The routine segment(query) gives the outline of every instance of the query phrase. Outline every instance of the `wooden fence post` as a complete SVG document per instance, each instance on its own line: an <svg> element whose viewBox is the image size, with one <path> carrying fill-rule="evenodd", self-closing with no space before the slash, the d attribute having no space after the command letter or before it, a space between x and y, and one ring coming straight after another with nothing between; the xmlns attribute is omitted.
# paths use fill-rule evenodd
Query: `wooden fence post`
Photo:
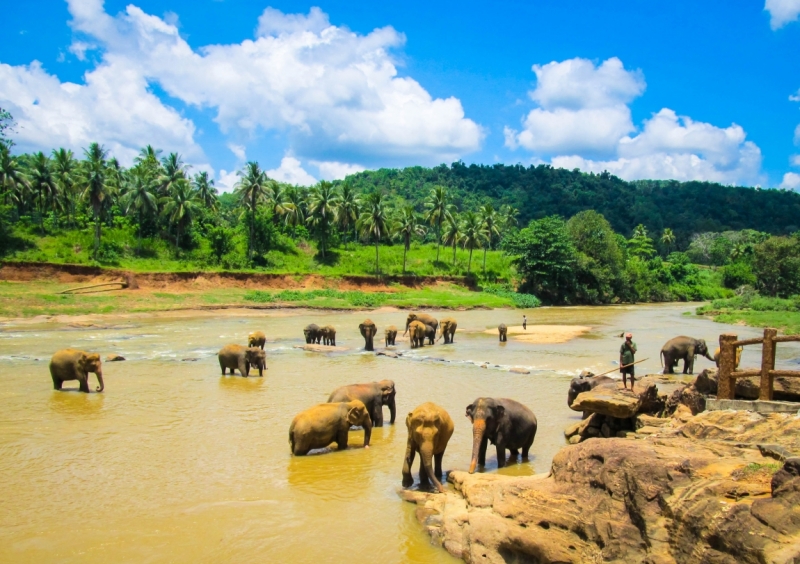
<svg viewBox="0 0 800 564"><path fill-rule="evenodd" d="M774 371L776 346L775 338L778 331L774 328L765 328L764 333L762 349L761 378L759 400L773 400L773 378L769 373L772 369Z"/></svg>
<svg viewBox="0 0 800 564"><path fill-rule="evenodd" d="M735 381L731 379L730 375L734 371L735 359L735 348L732 343L738 340L738 336L730 333L720 334L719 340L720 344L720 354L718 376L718 386L717 399L734 399L735 391Z"/></svg>

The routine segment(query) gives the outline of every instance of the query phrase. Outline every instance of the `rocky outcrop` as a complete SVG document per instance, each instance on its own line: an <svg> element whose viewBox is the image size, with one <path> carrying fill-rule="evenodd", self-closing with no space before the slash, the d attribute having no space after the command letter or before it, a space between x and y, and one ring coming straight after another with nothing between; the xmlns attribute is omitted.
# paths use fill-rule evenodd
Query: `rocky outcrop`
<svg viewBox="0 0 800 564"><path fill-rule="evenodd" d="M591 440L564 448L555 456L549 476L519 477L451 472L447 479L456 489L443 494L403 491L404 498L417 504L417 516L434 542L469 563L555 562L684 563L697 562L732 563L792 562L800 556L800 466L789 458L770 484L769 474L781 464L762 456L758 446L762 443L777 445L796 456L800 451L800 419L784 414L763 415L747 412L716 411L702 413L675 427L667 426L646 439L633 441L623 439ZM689 408L681 404L677 411L686 414Z"/></svg>
<svg viewBox="0 0 800 564"><path fill-rule="evenodd" d="M106 356L106 362L114 362L125 361L126 359L122 356L118 354L110 354Z"/></svg>
<svg viewBox="0 0 800 564"><path fill-rule="evenodd" d="M774 378L773 387L773 399L779 401L787 401L800 402L800 379L783 377ZM735 395L737 399L755 400L759 399L760 387L760 377L736 378ZM718 371L714 369L705 369L697 376L694 385L701 393L708 395L717 395Z"/></svg>

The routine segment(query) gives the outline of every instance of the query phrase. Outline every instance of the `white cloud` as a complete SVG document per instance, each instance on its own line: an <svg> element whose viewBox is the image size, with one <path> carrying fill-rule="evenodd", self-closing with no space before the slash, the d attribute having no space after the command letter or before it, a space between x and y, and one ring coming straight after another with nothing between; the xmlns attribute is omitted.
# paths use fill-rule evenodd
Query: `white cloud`
<svg viewBox="0 0 800 564"><path fill-rule="evenodd" d="M227 146L240 162L246 161L246 148L244 145L240 145L232 143L229 143Z"/></svg>
<svg viewBox="0 0 800 564"><path fill-rule="evenodd" d="M800 190L800 174L789 172L784 174L782 182L779 187L794 190Z"/></svg>
<svg viewBox="0 0 800 564"><path fill-rule="evenodd" d="M227 171L223 169L220 172L219 177L215 183L216 187L223 193L231 192L234 190L235 184L239 181L240 177L237 173L237 171Z"/></svg>
<svg viewBox="0 0 800 564"><path fill-rule="evenodd" d="M777 30L787 24L796 20L800 14L800 0L766 0L764 9L770 13L770 25L773 30Z"/></svg>
<svg viewBox="0 0 800 564"><path fill-rule="evenodd" d="M797 155L792 155L790 158L790 162L792 166L795 166L800 167L800 155L795 154Z"/></svg>
<svg viewBox="0 0 800 564"><path fill-rule="evenodd" d="M290 156L286 156L282 158L280 165L277 169L267 170L266 173L269 177L280 182L303 186L309 186L317 183L317 179L312 176L302 168L301 163L298 159Z"/></svg>
<svg viewBox="0 0 800 564"><path fill-rule="evenodd" d="M262 37L271 36L278 36L284 34L302 33L307 31L313 33L319 34L330 26L328 16L318 7L312 7L307 16L302 14L285 14L268 6L259 18L258 22L257 35Z"/></svg>
<svg viewBox="0 0 800 564"><path fill-rule="evenodd" d="M318 161L311 161L311 164L318 168L320 177L325 180L339 180L343 179L347 176L353 174L366 170L363 166L356 164L345 163L333 161L322 162Z"/></svg>

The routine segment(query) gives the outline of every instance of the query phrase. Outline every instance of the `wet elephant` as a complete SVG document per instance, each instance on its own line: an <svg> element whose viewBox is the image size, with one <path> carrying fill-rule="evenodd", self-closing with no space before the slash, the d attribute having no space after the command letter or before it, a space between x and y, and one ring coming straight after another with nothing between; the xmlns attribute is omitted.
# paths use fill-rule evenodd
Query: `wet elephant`
<svg viewBox="0 0 800 564"><path fill-rule="evenodd" d="M423 347L426 334L427 326L421 322L416 320L411 322L409 327L411 348Z"/></svg>
<svg viewBox="0 0 800 564"><path fill-rule="evenodd" d="M263 376L263 372L266 368L266 357L265 353L262 349L255 347L246 347L236 344L231 344L222 348L218 354L218 358L222 373L225 376L226 369L230 369L230 374L234 374L234 370L238 369L241 375L245 377L249 376L250 367L258 368L259 376Z"/></svg>
<svg viewBox="0 0 800 564"><path fill-rule="evenodd" d="M444 344L452 344L454 341L454 335L456 331L457 327L457 323L455 319L450 317L447 317L442 319L439 323L439 328L440 334L439 339L444 338Z"/></svg>
<svg viewBox="0 0 800 564"><path fill-rule="evenodd" d="M425 339L427 339L429 345L433 345L435 344L435 340L436 330L432 327L428 325L425 325Z"/></svg>
<svg viewBox="0 0 800 564"><path fill-rule="evenodd" d="M55 390L61 390L64 381L79 380L79 388L81 392L89 393L88 374L93 372L96 376L99 384L95 391L100 392L104 391L104 383L102 369L102 362L99 354L86 352L74 349L63 349L58 351L52 356L49 366L51 376Z"/></svg>
<svg viewBox="0 0 800 564"><path fill-rule="evenodd" d="M372 426L370 417L364 404L356 399L348 402L328 403L317 405L306 410L295 416L290 426L289 437L291 452L295 455L306 455L310 450L324 448L336 441L339 450L347 449L349 430L351 426L362 426L365 432L364 439L364 447L369 448Z"/></svg>
<svg viewBox="0 0 800 564"><path fill-rule="evenodd" d="M443 475L442 468L443 455L454 430L454 422L445 409L431 402L422 404L408 414L406 421L408 436L406 452L402 472L402 487L410 487L413 483L411 471L416 452L420 454L420 485L427 485L429 478L441 493L445 491L441 481Z"/></svg>
<svg viewBox="0 0 800 564"><path fill-rule="evenodd" d="M506 325L501 323L498 327L499 337L499 341L502 342L507 342L507 327Z"/></svg>
<svg viewBox="0 0 800 564"><path fill-rule="evenodd" d="M377 326L369 319L367 319L360 324L359 325L359 329L361 334L364 338L365 342L365 351L374 351L374 338L377 332Z"/></svg>
<svg viewBox="0 0 800 564"><path fill-rule="evenodd" d="M319 344L322 338L321 330L319 326L313 323L308 325L303 329L305 340L307 344Z"/></svg>
<svg viewBox="0 0 800 564"><path fill-rule="evenodd" d="M571 407L578 395L581 393L589 391L597 387L612 386L616 387L616 382L614 379L607 376L594 376L584 377L583 376L572 379L568 393L568 406Z"/></svg>
<svg viewBox="0 0 800 564"><path fill-rule="evenodd" d="M503 398L479 398L466 407L466 415L473 424L473 444L472 455L469 472L474 473L477 463L484 467L488 440L496 445L497 453L498 467L505 467L505 450L508 449L513 456L518 455L521 448L523 460L527 460L530 447L534 441L538 425L536 417L530 409L514 400Z"/></svg>
<svg viewBox="0 0 800 564"><path fill-rule="evenodd" d="M410 313L407 318L404 335L409 332L410 324L414 321L419 321L428 326L432 327L435 333L438 328L438 321L432 316L428 314L422 313Z"/></svg>
<svg viewBox="0 0 800 564"><path fill-rule="evenodd" d="M738 368L739 364L740 364L743 347L737 347L735 355L735 362L734 369ZM719 347L715 350L713 357L716 365L719 369L719 361L721 350Z"/></svg>
<svg viewBox="0 0 800 564"><path fill-rule="evenodd" d="M256 331L248 334L248 347L257 347L263 350L266 342L266 337L264 333L260 331Z"/></svg>
<svg viewBox="0 0 800 564"><path fill-rule="evenodd" d="M336 346L336 341L335 343L336 335L336 329L330 325L326 325L320 329L321 338L324 345Z"/></svg>
<svg viewBox="0 0 800 564"><path fill-rule="evenodd" d="M398 330L395 325L389 325L385 330L385 345L386 347L395 345L396 338Z"/></svg>
<svg viewBox="0 0 800 564"><path fill-rule="evenodd" d="M328 403L356 400L361 401L366 407L371 419L373 427L383 427L383 406L388 406L390 413L390 423L394 424L396 416L396 405L395 398L396 394L395 383L391 380L384 380L377 382L350 385L341 387L331 393L328 399Z"/></svg>
<svg viewBox="0 0 800 564"><path fill-rule="evenodd" d="M683 374L689 374L693 373L694 358L698 355L704 356L709 360L714 361L714 359L709 353L705 340L701 339L696 339L685 336L679 336L670 340L662 347L661 354L665 374L669 374L674 373L673 367L677 365L678 360L683 359L684 363Z"/></svg>

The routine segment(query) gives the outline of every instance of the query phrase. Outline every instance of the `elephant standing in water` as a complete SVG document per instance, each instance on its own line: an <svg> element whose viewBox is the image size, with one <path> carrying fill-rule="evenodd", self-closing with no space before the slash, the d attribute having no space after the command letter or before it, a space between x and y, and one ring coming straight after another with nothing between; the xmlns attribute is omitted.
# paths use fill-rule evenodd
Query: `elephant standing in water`
<svg viewBox="0 0 800 564"><path fill-rule="evenodd" d="M335 340L336 336L336 329L330 325L326 325L320 329L320 333L322 338L322 343L325 345L336 346Z"/></svg>
<svg viewBox="0 0 800 564"><path fill-rule="evenodd" d="M395 345L396 338L398 330L394 325L389 325L385 330L385 345L386 347Z"/></svg>
<svg viewBox="0 0 800 564"><path fill-rule="evenodd" d="M693 368L694 360L697 355L701 355L714 362L714 358L709 353L705 340L701 339L696 339L685 336L680 336L672 339L663 346L660 354L662 358L665 374L675 373L673 369L677 364L679 359L683 359L684 363L683 374L689 374L693 373Z"/></svg>
<svg viewBox="0 0 800 564"><path fill-rule="evenodd" d="M357 400L347 402L319 404L295 416L290 426L289 437L291 452L295 455L306 455L310 450L324 448L336 441L339 451L347 448L349 430L351 426L362 426L365 432L364 439L364 447L369 448L372 427L370 417L364 404Z"/></svg>
<svg viewBox="0 0 800 564"><path fill-rule="evenodd" d="M369 319L367 319L359 325L359 329L361 333L365 340L365 351L373 351L374 347L373 342L374 342L374 338L377 332L377 326Z"/></svg>
<svg viewBox="0 0 800 564"><path fill-rule="evenodd" d="M419 406L407 415L406 424L408 431L408 438L402 473L403 477L402 482L403 487L410 487L413 483L411 469L416 453L420 453L420 485L427 485L429 477L440 492L444 492L444 488L440 481L443 475L442 468L443 455L454 430L453 420L443 408L431 402L427 402ZM435 460L435 471L431 460Z"/></svg>
<svg viewBox="0 0 800 564"><path fill-rule="evenodd" d="M410 325L413 321L418 321L432 328L435 336L439 324L437 320L432 316L428 314L422 313L410 313L407 318L404 335L408 333Z"/></svg>
<svg viewBox="0 0 800 564"><path fill-rule="evenodd" d="M502 342L507 342L507 327L505 324L501 323L498 327L499 337L499 341Z"/></svg>
<svg viewBox="0 0 800 564"><path fill-rule="evenodd" d="M410 338L411 348L423 347L428 326L419 321L412 321L408 330L410 333Z"/></svg>
<svg viewBox="0 0 800 564"><path fill-rule="evenodd" d="M498 468L505 466L505 449L509 449L512 456L516 456L521 448L523 460L527 460L530 447L534 441L538 425L536 417L530 409L516 401L504 398L479 398L466 408L466 415L473 424L473 447L469 473L474 473L477 463L484 467L488 440L496 445L497 452Z"/></svg>
<svg viewBox="0 0 800 564"><path fill-rule="evenodd" d="M79 380L79 388L81 392L89 393L88 376L90 372L95 374L98 380L99 386L95 390L101 393L104 389L104 383L102 371L102 362L99 354L86 352L74 349L62 349L53 355L49 364L49 368L55 390L61 390L64 381Z"/></svg>
<svg viewBox="0 0 800 564"><path fill-rule="evenodd" d="M317 325L312 323L306 326L303 330L305 339L307 344L319 344L322 338L321 328Z"/></svg>
<svg viewBox="0 0 800 564"><path fill-rule="evenodd" d="M373 427L383 427L383 413L382 409L384 405L389 407L390 415L390 423L394 424L396 416L396 407L395 398L396 394L395 383L391 380L381 380L383 381L361 384L357 384L340 387L331 394L328 399L328 403L356 400L361 401L366 407L371 419Z"/></svg>
<svg viewBox="0 0 800 564"><path fill-rule="evenodd" d="M238 369L243 377L248 377L251 366L258 368L259 376L263 376L263 372L266 368L266 356L264 351L256 347L251 347L247 348L237 344L231 344L222 348L218 354L218 358L223 377L225 375L226 369L230 369L230 374L234 374L234 370Z"/></svg>
<svg viewBox="0 0 800 564"><path fill-rule="evenodd" d="M435 339L436 331L433 327L428 325L424 325L425 329L425 337L428 341L429 346L430 345L434 345L435 343Z"/></svg>
<svg viewBox="0 0 800 564"><path fill-rule="evenodd" d="M441 320L439 324L440 335L439 338L440 340L444 336L444 344L452 344L454 341L454 335L457 328L457 324L456 320L450 317L446 317Z"/></svg>
<svg viewBox="0 0 800 564"><path fill-rule="evenodd" d="M248 347L257 347L263 350L266 342L266 337L264 333L260 331L256 331L248 334Z"/></svg>

